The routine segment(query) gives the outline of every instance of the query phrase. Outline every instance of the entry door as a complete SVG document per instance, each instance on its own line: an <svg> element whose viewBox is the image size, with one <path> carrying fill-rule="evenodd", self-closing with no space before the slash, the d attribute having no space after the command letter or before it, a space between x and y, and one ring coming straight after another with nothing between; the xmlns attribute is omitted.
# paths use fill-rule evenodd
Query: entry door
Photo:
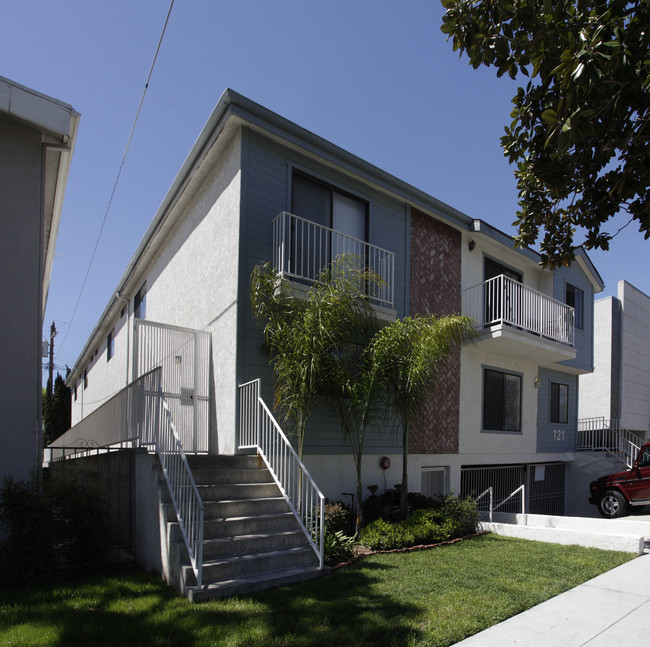
<svg viewBox="0 0 650 647"><path fill-rule="evenodd" d="M520 323L521 301L518 291L510 282L496 277L503 276L521 285L523 279L522 274L489 258L485 258L484 266L485 294L485 320L487 325L503 322L516 324ZM507 290L505 284L509 285Z"/></svg>
<svg viewBox="0 0 650 647"><path fill-rule="evenodd" d="M136 318L134 340L134 380L156 367L161 367L161 388L170 410L175 427L186 452L207 452L209 448L209 359L210 337L209 333L166 325Z"/></svg>

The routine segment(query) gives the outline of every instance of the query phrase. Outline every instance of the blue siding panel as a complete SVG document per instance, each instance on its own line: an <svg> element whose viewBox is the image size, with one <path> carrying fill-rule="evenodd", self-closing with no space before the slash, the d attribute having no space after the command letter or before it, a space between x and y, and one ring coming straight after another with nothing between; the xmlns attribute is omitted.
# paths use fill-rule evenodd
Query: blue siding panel
<svg viewBox="0 0 650 647"><path fill-rule="evenodd" d="M594 292L591 284L579 264L575 262L569 267L558 268L554 274L554 298L566 303L566 287L567 283L579 288L584 292L584 325L582 330L575 328L575 337L576 359L560 363L582 371L593 371L593 337L594 315Z"/></svg>
<svg viewBox="0 0 650 647"><path fill-rule="evenodd" d="M570 452L575 451L577 428L577 414L578 380L577 376L559 371L548 370L540 367L538 374L541 381L538 391L538 402L537 451L541 453L547 453ZM568 424L550 423L550 386L552 382L568 385Z"/></svg>
<svg viewBox="0 0 650 647"><path fill-rule="evenodd" d="M369 242L395 252L395 308L399 317L408 311L406 286L408 281L407 251L408 225L406 205L356 180L322 165L296 151L286 148L256 132L248 130L244 139L246 166L242 203L246 212L243 216L242 252L244 256L242 286L249 285L250 273L256 264L272 260L272 220L283 211L290 211L291 203L290 188L293 169L298 169L366 200L369 205ZM263 349L261 333L253 320L246 292L240 300L239 319L244 328L240 349L242 382L257 378L262 378L262 394L269 407L273 402L273 383L269 357ZM334 453L347 454L349 450L343 439L338 420L323 407L314 413L309 421L305 442L305 451L311 453ZM401 446L401 439L394 429L381 429L368 432L364 449L368 454L395 451Z"/></svg>

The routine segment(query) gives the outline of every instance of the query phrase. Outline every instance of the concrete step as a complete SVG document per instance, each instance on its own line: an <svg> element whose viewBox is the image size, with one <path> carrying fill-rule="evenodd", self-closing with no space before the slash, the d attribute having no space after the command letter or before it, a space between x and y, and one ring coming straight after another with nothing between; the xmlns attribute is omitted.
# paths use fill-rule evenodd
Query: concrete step
<svg viewBox="0 0 650 647"><path fill-rule="evenodd" d="M192 473L197 485L218 485L239 484L272 483L273 479L270 473L267 469L261 469L257 467L249 468L208 469L193 469Z"/></svg>
<svg viewBox="0 0 650 647"><path fill-rule="evenodd" d="M221 520L217 519L212 519L205 523L204 539L249 534L264 531L291 531L300 529L298 521L292 512L288 511L286 512L267 514L262 514L253 516L233 517Z"/></svg>
<svg viewBox="0 0 650 647"><path fill-rule="evenodd" d="M205 520L204 527L204 539L213 539L253 534L261 532L278 531L293 531L301 528L292 512L287 511L278 513L236 517L219 517ZM181 541L180 531L177 524L173 524L176 528L172 527L172 540Z"/></svg>
<svg viewBox="0 0 650 647"><path fill-rule="evenodd" d="M223 518L234 518L250 516L256 516L268 514L282 513L289 510L286 500L281 496L272 497L241 499L235 499L216 501L204 501L204 520Z"/></svg>
<svg viewBox="0 0 650 647"><path fill-rule="evenodd" d="M203 502L214 501L254 499L274 498L280 496L280 491L277 485L273 482L265 482L261 483L233 483L226 485L196 485Z"/></svg>
<svg viewBox="0 0 650 647"><path fill-rule="evenodd" d="M291 530L289 531L268 531L230 537L223 537L204 540L203 545L204 562L206 560L245 555L255 555L276 550L282 550L305 547L305 536L302 530Z"/></svg>
<svg viewBox="0 0 650 647"><path fill-rule="evenodd" d="M217 470L226 469L265 469L265 465L262 459L255 455L188 455L187 459L192 471L202 469L213 469Z"/></svg>
<svg viewBox="0 0 650 647"><path fill-rule="evenodd" d="M235 580L265 573L279 573L295 569L310 568L318 565L318 560L313 550L309 547L304 546L279 550L272 550L265 553L234 556L209 559L204 558L202 575L204 584L207 585L230 580ZM185 587L196 586L196 579L192 567L185 563L182 567L182 574Z"/></svg>
<svg viewBox="0 0 650 647"><path fill-rule="evenodd" d="M195 587L187 587L186 594L190 601L197 602L237 595L241 595L315 578L329 572L328 568L320 569L317 565L308 567L291 569L276 573L274 572L250 575L236 579L212 583L199 590Z"/></svg>

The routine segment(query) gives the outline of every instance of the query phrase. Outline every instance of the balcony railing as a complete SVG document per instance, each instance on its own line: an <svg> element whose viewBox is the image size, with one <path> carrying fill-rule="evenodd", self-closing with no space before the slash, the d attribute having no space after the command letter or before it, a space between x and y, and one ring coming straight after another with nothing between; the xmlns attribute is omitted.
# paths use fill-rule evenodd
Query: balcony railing
<svg viewBox="0 0 650 647"><path fill-rule="evenodd" d="M349 254L361 260L367 268L375 272L381 279L380 283L367 286L368 297L375 305L392 308L394 303L394 254L384 249L286 212L282 212L273 220L273 247L274 251L273 264L283 278L310 285L318 278L319 272L341 254Z"/></svg>
<svg viewBox="0 0 650 647"><path fill-rule="evenodd" d="M501 275L467 289L463 293L462 312L476 321L478 329L504 324L572 347L574 343L574 312L573 308L540 292L530 288L504 275Z"/></svg>

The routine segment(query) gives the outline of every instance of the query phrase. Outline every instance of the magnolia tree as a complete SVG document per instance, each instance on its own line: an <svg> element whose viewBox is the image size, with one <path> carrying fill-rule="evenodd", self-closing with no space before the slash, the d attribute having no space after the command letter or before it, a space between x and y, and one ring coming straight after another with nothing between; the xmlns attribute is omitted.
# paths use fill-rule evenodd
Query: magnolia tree
<svg viewBox="0 0 650 647"><path fill-rule="evenodd" d="M530 246L539 239L543 262L550 267L569 263L574 257L577 231L583 230L585 247L607 249L616 231L608 230L608 221L619 213L636 226L647 240L650 235L650 42L650 2L646 0L522 0L514 3L497 0L441 0L446 9L441 30L450 36L454 49L466 54L472 67L493 66L498 74L526 80L512 99L513 111L501 142L506 157L515 165L519 192L518 243Z"/></svg>

